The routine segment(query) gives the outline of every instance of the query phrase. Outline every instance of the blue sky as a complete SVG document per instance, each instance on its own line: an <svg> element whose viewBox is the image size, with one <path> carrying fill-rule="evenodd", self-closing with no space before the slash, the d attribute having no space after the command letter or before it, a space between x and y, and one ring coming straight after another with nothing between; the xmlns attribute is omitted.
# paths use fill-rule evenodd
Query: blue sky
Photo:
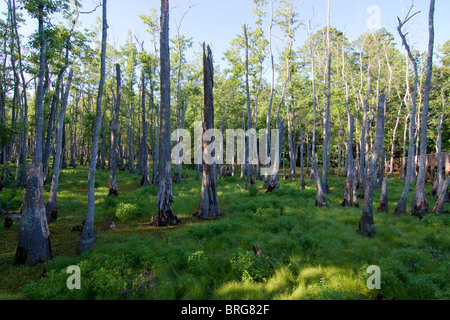
<svg viewBox="0 0 450 320"><path fill-rule="evenodd" d="M171 0L172 15L179 20L190 4L195 4L184 18L181 29L181 33L194 39L195 44L204 41L212 45L216 61L220 59L234 37L241 32L243 23L251 24L255 19L252 12L253 0ZM372 6L379 8L380 18L380 26L385 28L395 36L399 44L400 42L396 29L398 16L403 17L413 0L331 0L332 12L332 25L341 30L345 28L347 37L352 41L368 30L367 21L372 15L366 11ZM159 16L160 0L108 0L108 6L109 42L120 45L125 41L129 30L140 39L145 40L146 47L151 45L149 35L145 33L145 28L138 16L142 14L149 14L151 8L156 8ZM427 50L428 38L428 22L429 0L414 0L414 11L422 11L408 25L410 35L409 40L411 46L422 51ZM298 5L299 18L306 23L313 16L312 26L317 30L326 25L327 11L327 0L294 0ZM450 9L450 0L437 0L435 18L435 41L436 49L450 38L450 20L448 16ZM82 16L82 26L88 28L94 24L96 16L100 16L102 9L98 9L94 14ZM307 30L301 27L298 31L296 45L300 46L307 38ZM81 0L84 10L92 10L100 0ZM29 21L27 28L22 29L24 33L35 30L37 26L36 21ZM175 34L174 22L171 18L171 37ZM0 8L2 12L6 11L5 1L1 1ZM275 47L283 44L275 41ZM195 50L200 50L196 45Z"/></svg>

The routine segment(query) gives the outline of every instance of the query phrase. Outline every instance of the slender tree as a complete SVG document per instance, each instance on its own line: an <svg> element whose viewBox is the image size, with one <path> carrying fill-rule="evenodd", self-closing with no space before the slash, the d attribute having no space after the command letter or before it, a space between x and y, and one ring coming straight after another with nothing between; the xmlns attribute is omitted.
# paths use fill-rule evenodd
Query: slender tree
<svg viewBox="0 0 450 320"><path fill-rule="evenodd" d="M160 47L160 65L161 98L160 109L160 136L159 155L158 190L156 199L156 203L158 208L158 216L152 218L151 225L161 227L172 225L178 225L180 221L177 216L173 213L171 204L173 201L171 167L171 121L170 117L171 112L170 107L171 96L170 87L170 60L169 37L169 0L161 0L161 24Z"/></svg>
<svg viewBox="0 0 450 320"><path fill-rule="evenodd" d="M56 220L58 215L57 204L57 197L62 155L62 146L63 134L65 115L68 103L69 96L73 75L73 71L72 68L69 72L66 88L64 94L64 98L62 102L58 117L57 124L56 150L54 160L54 167L49 197L46 208L47 220L50 222Z"/></svg>
<svg viewBox="0 0 450 320"><path fill-rule="evenodd" d="M36 96L35 109L36 124L35 129L35 142L33 159L31 163L28 176L26 193L22 211L22 216L19 230L18 243L15 258L15 263L20 264L35 264L51 258L52 254L50 239L50 234L46 217L46 213L44 199L44 177L42 164L43 116L44 90L45 68L45 60L47 45L47 41L45 35L45 25L44 20L47 14L46 9L49 11L44 1L31 1L26 4L27 9L34 14L38 21L38 26L40 45L39 68L38 83ZM24 153L23 157L27 157Z"/></svg>
<svg viewBox="0 0 450 320"><path fill-rule="evenodd" d="M385 112L384 114L385 96L383 92L379 98L377 112L375 144L374 144L368 170L368 175L365 187L364 205L362 211L362 213L358 229L358 233L363 236L370 237L375 236L375 229L373 217L373 193L377 175L377 162L380 156L381 147L382 148L385 124Z"/></svg>
<svg viewBox="0 0 450 320"><path fill-rule="evenodd" d="M88 197L87 214L78 246L78 253L80 253L93 250L95 242L94 233L95 196L95 178L97 158L99 137L100 128L102 113L102 104L103 94L106 76L106 61L107 31L108 27L107 20L107 0L103 0L102 5L102 34L101 55L100 80L96 104L96 112L94 125L92 146L89 164L88 187Z"/></svg>
<svg viewBox="0 0 450 320"><path fill-rule="evenodd" d="M116 178L117 164L117 158L118 154L117 149L117 140L119 120L120 109L121 97L121 69L120 64L116 64L116 73L117 91L112 123L111 130L111 143L110 168L109 191L109 196L117 196L118 194Z"/></svg>
<svg viewBox="0 0 450 320"><path fill-rule="evenodd" d="M434 22L435 0L430 0L429 23L429 44L427 62L427 68L425 85L421 129L421 137L419 173L417 179L415 195L412 203L411 210L414 214L422 215L428 213L428 205L426 201L425 188L427 165L427 148L428 118L430 99L431 83L433 72L434 37Z"/></svg>

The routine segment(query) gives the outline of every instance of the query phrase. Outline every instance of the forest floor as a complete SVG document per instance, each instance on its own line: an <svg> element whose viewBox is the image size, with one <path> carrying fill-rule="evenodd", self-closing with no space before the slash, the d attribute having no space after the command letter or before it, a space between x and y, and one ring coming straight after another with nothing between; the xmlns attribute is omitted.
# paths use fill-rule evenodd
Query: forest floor
<svg viewBox="0 0 450 320"><path fill-rule="evenodd" d="M141 176L118 171L118 197L108 197L109 171L99 170L96 175L96 247L93 252L77 255L76 250L80 234L77 230L85 218L87 201L87 168L62 169L58 197L59 220L49 225L54 259L35 266L17 266L13 265L20 221L16 220L10 230L0 224L0 299L191 299L196 300L217 299L221 300L300 299L345 299L360 300L383 299L450 299L450 232L450 215L429 214L421 220L410 215L396 217L392 213L403 189L403 182L398 179L390 179L388 193L390 213L376 213L380 191L376 190L374 196L374 216L376 236L369 239L360 236L356 233L362 209L341 207L345 178L330 177L331 194L326 195L329 208L315 208L315 184L306 178L306 190L299 190L300 181L280 180L280 189L266 195L259 180L251 190L243 190L246 181L232 176L218 181L219 201L224 217L213 221L202 221L194 218L200 199L201 181L195 181L195 171L185 170L187 176L180 185L173 185L174 202L173 210L182 221L179 226L156 229L150 225L151 216L156 215L156 186L139 188ZM21 204L21 189L5 188L0 195L4 206L9 202L13 211L19 209ZM81 273L81 290L69 290L66 285L68 277L67 268L72 265L79 265ZM381 275L381 290L370 290L367 286L367 268L372 265L380 266ZM427 189L429 210L435 207L429 184ZM263 255L255 255L252 248L257 243L260 247ZM117 229L109 229L108 217L114 219ZM50 185L45 186L47 198ZM412 185L408 205L413 195Z"/></svg>

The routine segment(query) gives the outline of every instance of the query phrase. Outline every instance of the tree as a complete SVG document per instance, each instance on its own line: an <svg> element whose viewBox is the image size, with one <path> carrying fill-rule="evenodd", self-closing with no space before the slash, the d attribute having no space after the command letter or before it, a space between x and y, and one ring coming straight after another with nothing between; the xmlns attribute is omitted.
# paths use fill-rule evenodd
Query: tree
<svg viewBox="0 0 450 320"><path fill-rule="evenodd" d="M428 126L430 98L431 82L433 73L434 35L434 22L435 0L430 0L429 23L429 44L427 62L427 68L424 92L423 111L422 115L421 132L420 161L418 178L417 176L416 190L412 204L411 209L414 215L419 215L428 213L428 206L426 201L425 190L426 174L427 168L426 164L427 158Z"/></svg>
<svg viewBox="0 0 450 320"><path fill-rule="evenodd" d="M120 64L116 64L116 71L117 93L114 106L114 111L111 129L111 145L110 168L109 191L109 196L118 196L116 177L117 165L117 154L118 156L117 147L117 136L118 132L119 118L121 98L121 69Z"/></svg>
<svg viewBox="0 0 450 320"><path fill-rule="evenodd" d="M22 215L19 231L18 244L15 257L15 263L20 264L28 263L32 265L51 258L52 254L50 239L50 234L47 221L44 200L44 176L42 167L43 145L43 113L44 95L45 61L47 45L47 41L45 35L45 21L48 16L58 10L58 6L65 3L50 1L37 0L33 1L28 1L24 5L27 10L31 13L33 17L38 19L38 28L40 44L39 69L35 108L36 125L35 128L35 145L33 159L29 171L27 183L27 190L23 206Z"/></svg>
<svg viewBox="0 0 450 320"><path fill-rule="evenodd" d="M379 158L383 142L383 138L385 125L385 114L384 112L385 96L382 92L378 102L376 126L376 130L375 143L373 147L371 159L368 170L368 175L365 187L364 205L362 211L362 213L358 229L358 233L363 236L370 237L375 236L375 228L373 218L373 192L377 174L377 162Z"/></svg>
<svg viewBox="0 0 450 320"><path fill-rule="evenodd" d="M412 107L407 106L409 110L410 127L409 128L409 142L408 157L406 175L404 190L400 199L395 209L395 215L399 215L406 214L406 203L411 181L412 170L415 170L414 158L415 152L414 140L416 111L416 102L418 87L418 69L417 62L413 55L405 35L402 30L405 24L419 12L411 15L412 6L403 22L399 17L398 20L398 27L397 29L402 39L403 46L404 46L410 61L413 66L414 74L414 87L412 97ZM406 77L407 84L409 88L409 76L407 73Z"/></svg>
<svg viewBox="0 0 450 320"><path fill-rule="evenodd" d="M81 253L93 250L95 241L94 234L95 195L95 178L97 158L99 137L100 127L102 114L102 104L103 94L106 76L106 61L107 31L108 27L107 20L107 0L103 0L102 5L102 34L101 55L100 80L96 104L96 112L93 131L93 135L91 155L89 165L88 188L88 197L87 214L78 246L78 253Z"/></svg>
<svg viewBox="0 0 450 320"><path fill-rule="evenodd" d="M171 96L170 87L170 60L169 37L169 0L161 0L161 25L160 48L160 80L161 84L160 123L159 167L158 174L159 178L156 202L158 209L158 217L152 217L151 225L161 227L180 224L180 221L177 216L173 213L171 205L173 201L171 167L171 121L170 116L171 112L170 107Z"/></svg>
<svg viewBox="0 0 450 320"><path fill-rule="evenodd" d="M64 93L64 97L59 113L57 123L56 151L55 154L54 168L50 193L46 208L47 219L49 222L57 219L58 212L57 207L57 197L59 178L60 171L61 167L62 149L62 145L64 125L65 115L68 103L69 96L73 75L73 71L72 68L69 72L66 88Z"/></svg>
<svg viewBox="0 0 450 320"><path fill-rule="evenodd" d="M205 159L208 158L216 159L216 148L211 152L209 146L214 143L215 138L209 142L204 139L203 142L203 172L201 198L198 212L196 216L201 219L208 220L220 217L222 214L220 210L217 192L217 176L216 171L217 166L215 163L211 164L207 163ZM214 129L214 100L213 94L214 80L213 61L211 49L208 45L205 50L205 44L203 44L204 94L204 113L203 132L204 138L206 131Z"/></svg>

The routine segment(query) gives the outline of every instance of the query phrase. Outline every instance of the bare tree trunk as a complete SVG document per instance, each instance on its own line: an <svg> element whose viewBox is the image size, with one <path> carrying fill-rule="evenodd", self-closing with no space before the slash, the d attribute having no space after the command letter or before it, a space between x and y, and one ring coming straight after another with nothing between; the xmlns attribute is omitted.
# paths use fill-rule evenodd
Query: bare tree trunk
<svg viewBox="0 0 450 320"><path fill-rule="evenodd" d="M303 168L304 162L304 128L301 129L300 138L300 144L301 142L300 151L300 160L301 180L300 188L301 190L305 190L304 170L304 166Z"/></svg>
<svg viewBox="0 0 450 320"><path fill-rule="evenodd" d="M247 28L245 24L244 25L245 49L245 81L246 87L247 109L248 118L247 127L250 133L252 126L252 116L250 104L250 100L249 77L249 62L248 43ZM246 174L247 179L246 184L246 188L249 188L250 186L255 184L255 180L253 172L253 155L250 154L250 143L254 142L250 140L253 138L250 134L247 139L247 152L248 152Z"/></svg>
<svg viewBox="0 0 450 320"><path fill-rule="evenodd" d="M400 121L402 108L403 104L400 104L399 110L396 122L396 125L395 125L393 134L391 150L391 155L389 169L390 170L389 173L388 177L390 178L394 177L394 160L395 146L396 136Z"/></svg>
<svg viewBox="0 0 450 320"><path fill-rule="evenodd" d="M351 115L349 122L349 133L347 153L346 157L347 159L347 181L346 188L344 194L344 199L342 205L348 207L352 205L352 192L354 172L353 159L353 145L354 127L354 123L355 117Z"/></svg>
<svg viewBox="0 0 450 320"><path fill-rule="evenodd" d="M46 217L44 198L44 177L41 164L42 160L43 120L44 87L43 85L45 74L45 61L47 42L44 33L44 2L38 4L38 12L40 43L40 55L38 84L35 107L36 124L35 129L35 147L33 159L30 168L27 183L27 190L23 207L18 239L18 245L15 257L15 263L20 264L26 263L33 265L48 259L52 258L52 253L50 241L50 234Z"/></svg>
<svg viewBox="0 0 450 320"><path fill-rule="evenodd" d="M425 85L423 109L421 128L421 135L420 158L419 172L416 185L416 190L412 204L411 209L414 215L420 216L428 213L428 205L426 201L425 190L426 174L427 168L426 164L427 150L428 117L430 97L431 84L433 69L434 35L434 22L435 0L430 0L429 25L429 43L427 63L427 69Z"/></svg>
<svg viewBox="0 0 450 320"><path fill-rule="evenodd" d="M379 98L377 112L375 143L372 152L371 160L369 166L368 175L365 190L364 204L358 230L358 233L363 236L370 237L375 236L375 228L373 218L373 193L377 175L377 162L380 156L381 147L382 148L385 124L385 112L384 114L385 96L383 92Z"/></svg>
<svg viewBox="0 0 450 320"><path fill-rule="evenodd" d="M171 117L170 103L171 99L170 84L170 69L169 34L169 0L161 0L161 25L160 48L160 60L161 66L160 71L161 83L160 128L159 168L158 177L159 177L158 190L156 199L156 203L158 208L158 217L152 217L151 225L161 227L180 224L180 219L173 213L171 205L173 202L172 184L171 167Z"/></svg>
<svg viewBox="0 0 450 320"><path fill-rule="evenodd" d="M380 202L379 206L377 210L379 212L389 212L388 201L388 196L387 198L388 190L388 181L389 177L387 176L386 176L383 181L382 184L380 200Z"/></svg>
<svg viewBox="0 0 450 320"><path fill-rule="evenodd" d="M418 83L418 69L416 60L413 56L410 49L405 36L403 33L402 28L407 21L413 17L408 15L404 22L399 19L398 31L402 39L403 45L408 55L409 59L413 65L415 82L414 80L414 88L412 98L412 108L409 108L410 114L409 142L408 158L404 189L401 197L395 209L394 215L399 215L406 214L406 204L410 186L411 182L411 177L413 170L415 170L414 156L415 156L414 136L415 130L416 108L416 102ZM407 73L406 78L407 83L409 83L409 76Z"/></svg>
<svg viewBox="0 0 450 320"><path fill-rule="evenodd" d="M316 190L316 198L315 205L318 207L327 207L328 205L323 192L321 180L319 174L317 174L315 178ZM315 172L319 172L318 169L318 162L317 157L313 157L313 171Z"/></svg>
<svg viewBox="0 0 450 320"><path fill-rule="evenodd" d="M57 204L57 196L59 179L61 155L62 149L63 131L65 115L68 103L69 95L73 76L73 72L72 68L69 72L66 88L58 117L57 126L56 150L55 159L54 169L53 174L49 197L46 208L47 218L49 222L56 220L58 215Z"/></svg>
<svg viewBox="0 0 450 320"><path fill-rule="evenodd" d="M210 164L206 163L205 160L208 150L208 146L214 142L203 141L203 172L201 198L198 212L195 217L206 220L214 219L222 216L219 205L219 202L217 192L217 175L216 173L217 167L216 163ZM205 44L203 44L203 55L204 77L204 112L203 133L214 128L214 105L213 88L214 84L213 75L213 62L211 49L210 49L209 45L205 51ZM210 157L214 158L216 151L214 150Z"/></svg>
<svg viewBox="0 0 450 320"><path fill-rule="evenodd" d="M88 187L88 197L87 214L78 246L78 253L82 253L86 251L90 251L94 249L94 225L95 203L95 177L98 147L102 107L102 103L103 93L106 76L106 51L107 31L108 27L107 20L107 0L103 0L102 7L102 39L100 79L96 107L96 113L93 131L93 140L89 164Z"/></svg>
<svg viewBox="0 0 450 320"><path fill-rule="evenodd" d="M438 214L444 214L444 208L443 208L445 201L446 197L448 197L448 189L450 181L450 177L449 179L448 177L442 185L442 187L439 191L439 196L434 209L433 212L433 213Z"/></svg>
<svg viewBox="0 0 450 320"><path fill-rule="evenodd" d="M117 154L118 156L117 147L117 136L118 132L119 118L121 98L121 68L119 64L116 64L116 74L117 90L117 94L115 103L112 123L111 128L111 154L110 158L111 162L110 167L109 192L108 196L117 196L118 194L116 178L117 164Z"/></svg>

